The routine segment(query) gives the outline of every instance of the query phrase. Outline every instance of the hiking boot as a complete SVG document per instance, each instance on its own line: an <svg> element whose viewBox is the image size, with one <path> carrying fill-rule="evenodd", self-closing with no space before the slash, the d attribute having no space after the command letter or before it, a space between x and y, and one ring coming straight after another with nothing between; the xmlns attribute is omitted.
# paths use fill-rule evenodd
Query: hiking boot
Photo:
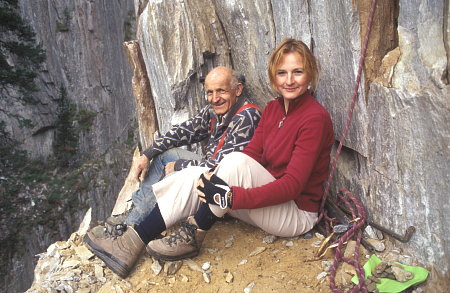
<svg viewBox="0 0 450 293"><path fill-rule="evenodd" d="M105 227L106 233L110 237L115 237L123 235L127 228L127 224L126 226L125 221L126 220L130 212L130 210L127 211L119 215L115 215L108 217L105 223Z"/></svg>
<svg viewBox="0 0 450 293"><path fill-rule="evenodd" d="M207 231L201 230L197 225L194 218L190 217L187 221L182 222L180 228L172 234L161 239L151 241L146 247L146 251L152 256L158 259L168 261L175 261L196 256L198 255Z"/></svg>
<svg viewBox="0 0 450 293"><path fill-rule="evenodd" d="M109 238L121 236L125 231L127 229L127 225L124 223L129 213L128 211L119 215L110 216L104 224L98 225L90 230L91 234L97 238Z"/></svg>
<svg viewBox="0 0 450 293"><path fill-rule="evenodd" d="M137 261L145 246L144 242L140 238L136 231L131 227L129 227L122 236L111 238L96 238L90 231L84 236L84 241L88 248L96 255L116 274L123 278L127 277Z"/></svg>

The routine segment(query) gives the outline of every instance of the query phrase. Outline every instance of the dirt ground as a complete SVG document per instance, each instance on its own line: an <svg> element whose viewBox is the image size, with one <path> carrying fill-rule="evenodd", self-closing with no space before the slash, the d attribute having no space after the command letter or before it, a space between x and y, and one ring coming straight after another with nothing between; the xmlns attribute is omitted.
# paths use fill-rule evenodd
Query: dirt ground
<svg viewBox="0 0 450 293"><path fill-rule="evenodd" d="M237 220L231 219L215 224L206 236L200 255L192 259L200 268L206 262L211 262L210 273L210 283L206 283L201 272L193 270L186 264L190 261L184 261L180 269L173 275L168 275L163 271L156 276L151 268L153 261L148 255L144 256L130 276L125 280L128 284L120 286L122 290L117 290L114 284L119 284L113 281L101 288L99 292L206 292L243 292L248 285L253 282L254 286L251 292L332 292L329 288L329 279L326 277L319 280L315 277L324 271L322 260L316 261L310 261L317 250L313 245L319 238L305 239L301 237L290 239L278 238L275 242L268 244L263 242L263 238L267 236L265 232ZM258 247L265 247L264 251L254 256L248 255ZM229 271L233 276L233 280L228 283L227 278ZM232 243L231 247L226 247L226 243ZM244 264L240 264L244 260L248 261Z"/></svg>

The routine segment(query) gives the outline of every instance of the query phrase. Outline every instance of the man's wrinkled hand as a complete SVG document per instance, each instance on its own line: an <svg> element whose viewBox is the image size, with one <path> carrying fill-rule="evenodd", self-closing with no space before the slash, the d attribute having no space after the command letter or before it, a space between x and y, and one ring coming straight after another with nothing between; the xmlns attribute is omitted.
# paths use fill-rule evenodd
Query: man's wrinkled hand
<svg viewBox="0 0 450 293"><path fill-rule="evenodd" d="M175 165L175 161L171 162L170 162L166 164L165 169L165 175L167 175L175 171L174 169Z"/></svg>
<svg viewBox="0 0 450 293"><path fill-rule="evenodd" d="M139 158L134 171L134 176L133 176L136 181L143 181L147 175L148 174L149 164L150 162L146 155L141 155L140 158Z"/></svg>

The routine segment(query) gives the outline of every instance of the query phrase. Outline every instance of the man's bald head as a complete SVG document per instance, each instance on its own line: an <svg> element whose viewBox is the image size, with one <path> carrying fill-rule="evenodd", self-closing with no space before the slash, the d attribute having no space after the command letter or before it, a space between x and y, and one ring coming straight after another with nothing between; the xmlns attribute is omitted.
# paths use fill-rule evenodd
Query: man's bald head
<svg viewBox="0 0 450 293"><path fill-rule="evenodd" d="M222 115L227 113L232 106L236 103L237 97L241 95L243 86L238 80L239 76L235 71L230 68L223 66L218 66L211 70L206 77L205 82L205 86L208 99L208 102L210 102L214 110L218 115Z"/></svg>

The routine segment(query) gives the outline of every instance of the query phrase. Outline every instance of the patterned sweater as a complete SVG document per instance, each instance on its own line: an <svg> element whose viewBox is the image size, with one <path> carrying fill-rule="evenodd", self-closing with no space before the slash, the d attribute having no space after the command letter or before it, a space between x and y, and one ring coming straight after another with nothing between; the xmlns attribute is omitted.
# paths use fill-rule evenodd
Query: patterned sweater
<svg viewBox="0 0 450 293"><path fill-rule="evenodd" d="M219 116L215 113L210 105L203 108L197 115L178 125L174 125L165 135L154 140L153 145L143 152L149 159L171 148L183 146L203 141L208 138L204 153L206 154L201 161L195 160L177 160L174 167L175 171L178 171L189 166L206 166L212 168L218 164L225 154L235 151L242 151L252 137L261 117L261 112L255 108L249 107L236 114L243 104L249 104L243 97L236 102L227 114ZM226 130L224 142L221 148L214 154L221 138Z"/></svg>

